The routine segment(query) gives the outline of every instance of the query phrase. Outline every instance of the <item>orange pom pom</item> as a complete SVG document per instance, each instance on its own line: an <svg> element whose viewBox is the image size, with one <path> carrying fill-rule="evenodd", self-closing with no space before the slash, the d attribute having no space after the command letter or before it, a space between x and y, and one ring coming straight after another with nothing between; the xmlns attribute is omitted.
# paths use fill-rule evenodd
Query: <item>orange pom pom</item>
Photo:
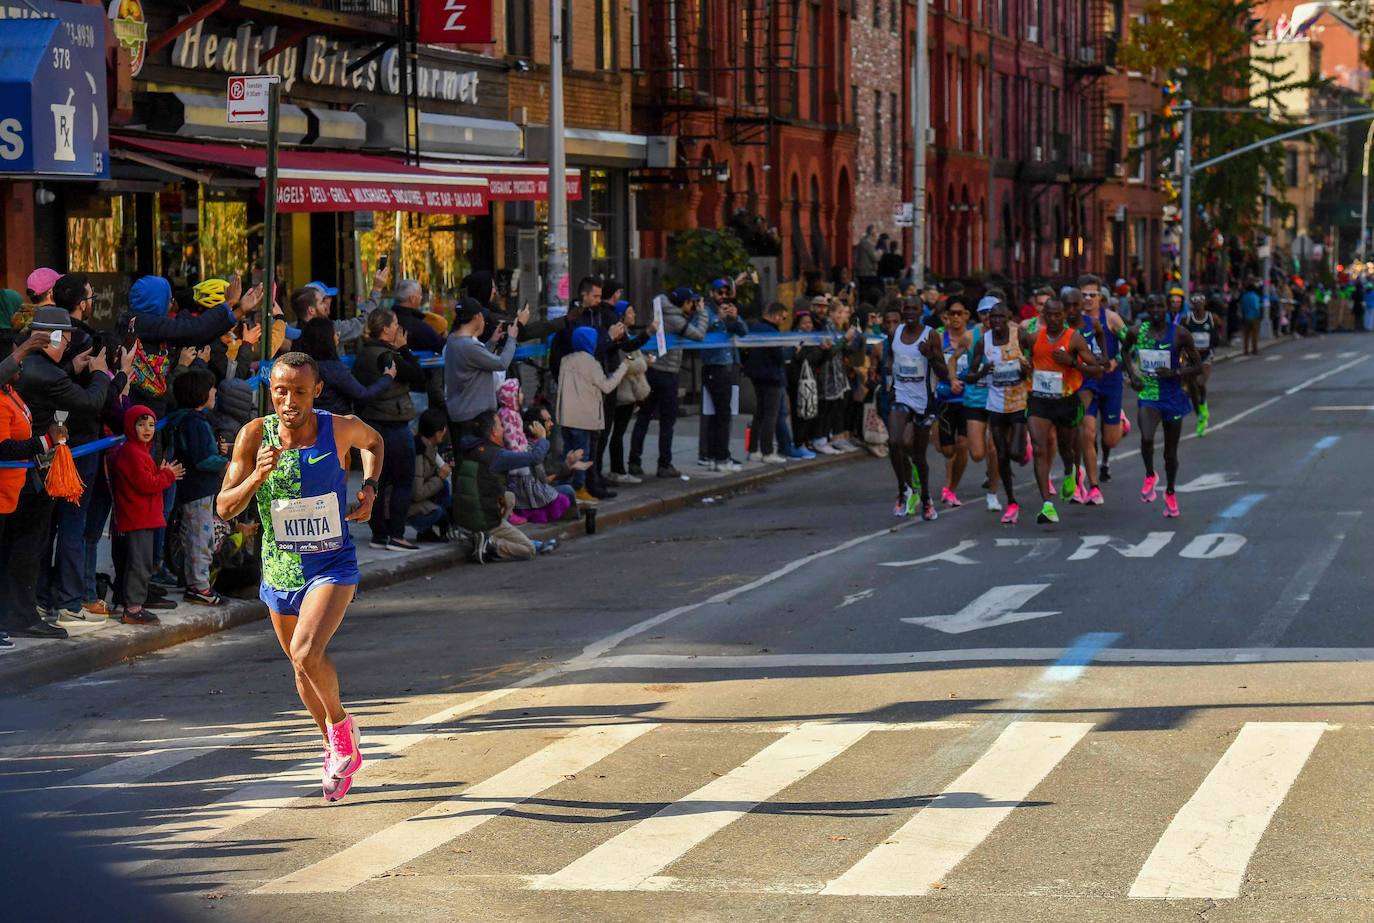
<svg viewBox="0 0 1374 923"><path fill-rule="evenodd" d="M53 460L46 478L45 484L48 494L54 498L65 499L74 504L79 504L85 487L76 468L71 449L63 442L56 448Z"/></svg>

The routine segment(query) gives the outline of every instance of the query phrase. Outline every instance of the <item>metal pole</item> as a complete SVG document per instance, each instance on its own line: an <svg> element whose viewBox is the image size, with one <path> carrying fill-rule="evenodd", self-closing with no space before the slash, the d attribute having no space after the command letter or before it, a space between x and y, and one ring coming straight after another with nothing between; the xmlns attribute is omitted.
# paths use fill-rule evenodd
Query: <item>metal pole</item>
<svg viewBox="0 0 1374 923"><path fill-rule="evenodd" d="M550 105L549 128L548 237L548 252L545 300L548 316L557 317L566 314L569 291L568 225L565 180L565 148L564 103L562 64L564 51L560 0L550 0Z"/></svg>
<svg viewBox="0 0 1374 923"><path fill-rule="evenodd" d="M1266 170L1265 181L1264 226L1265 254L1262 262L1263 282L1263 302L1265 311L1269 311L1269 305L1272 269L1272 250L1271 215L1272 181Z"/></svg>
<svg viewBox="0 0 1374 923"><path fill-rule="evenodd" d="M1367 252L1367 247L1369 240L1368 208L1369 200L1369 186L1371 146L1374 146L1374 122L1370 123L1363 152L1362 167L1362 180L1360 238L1357 253L1359 259L1363 260Z"/></svg>
<svg viewBox="0 0 1374 923"><path fill-rule="evenodd" d="M913 64L912 91L914 103L912 200L913 206L913 235L911 276L918 290L924 284L925 240L926 215L925 211L926 159L929 120L928 39L928 0L916 0L916 39Z"/></svg>
<svg viewBox="0 0 1374 923"><path fill-rule="evenodd" d="M279 129L280 82L274 79L269 86L268 113L268 134L266 154L264 218L264 294L260 309L261 319L260 357L264 369L272 358L272 315L275 302L276 260L276 225L278 194L277 188ZM270 395L267 387L263 385L258 388L258 405L260 414L265 415L270 411Z"/></svg>
<svg viewBox="0 0 1374 923"><path fill-rule="evenodd" d="M1193 154L1192 123L1192 106L1190 102L1185 101L1179 106L1183 111L1182 161L1181 168L1182 176L1181 207L1180 282L1185 294L1190 293L1191 271L1191 246Z"/></svg>

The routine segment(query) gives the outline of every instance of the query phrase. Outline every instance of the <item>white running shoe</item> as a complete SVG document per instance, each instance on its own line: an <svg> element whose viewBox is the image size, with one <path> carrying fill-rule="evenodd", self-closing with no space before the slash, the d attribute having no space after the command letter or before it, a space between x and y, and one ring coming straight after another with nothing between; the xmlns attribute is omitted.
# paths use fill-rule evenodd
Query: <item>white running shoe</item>
<svg viewBox="0 0 1374 923"><path fill-rule="evenodd" d="M769 464L785 464L789 460L784 456L775 452L771 454L761 456L760 460L764 463Z"/></svg>
<svg viewBox="0 0 1374 923"><path fill-rule="evenodd" d="M995 493L986 493L986 500L987 510L997 512L1002 510L1002 505L998 497Z"/></svg>
<svg viewBox="0 0 1374 923"><path fill-rule="evenodd" d="M828 442L826 443L819 443L815 444L815 452L827 455L836 455L845 454Z"/></svg>
<svg viewBox="0 0 1374 923"><path fill-rule="evenodd" d="M715 470L728 473L736 473L742 471L742 465L732 459L722 462L718 462Z"/></svg>

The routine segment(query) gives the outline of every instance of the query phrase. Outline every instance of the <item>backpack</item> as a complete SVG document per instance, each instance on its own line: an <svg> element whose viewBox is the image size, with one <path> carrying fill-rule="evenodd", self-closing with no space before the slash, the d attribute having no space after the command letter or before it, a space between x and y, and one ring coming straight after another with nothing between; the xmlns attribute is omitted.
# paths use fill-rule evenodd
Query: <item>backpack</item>
<svg viewBox="0 0 1374 923"><path fill-rule="evenodd" d="M818 404L819 400L817 383L810 364L802 360L801 365L801 370L797 388L796 403L796 413L798 418L804 420L816 419L819 411Z"/></svg>

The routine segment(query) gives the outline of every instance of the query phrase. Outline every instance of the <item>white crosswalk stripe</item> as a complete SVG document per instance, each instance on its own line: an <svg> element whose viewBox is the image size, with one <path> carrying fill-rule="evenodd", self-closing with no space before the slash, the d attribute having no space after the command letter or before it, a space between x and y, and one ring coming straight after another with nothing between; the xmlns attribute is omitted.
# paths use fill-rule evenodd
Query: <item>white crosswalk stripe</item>
<svg viewBox="0 0 1374 923"><path fill-rule="evenodd" d="M739 767L668 806L555 873L536 882L532 887L545 890L632 890L715 833L846 750L868 733L871 727L860 723L804 726L763 749Z"/></svg>
<svg viewBox="0 0 1374 923"><path fill-rule="evenodd" d="M1247 723L1196 792L1174 817L1130 889L1129 897L1165 899L1198 898L1226 899L1238 897L1248 863L1274 815L1327 727L1321 723Z"/></svg>
<svg viewBox="0 0 1374 923"><path fill-rule="evenodd" d="M830 882L821 893L841 895L925 895L978 846L1053 769L1093 726L1088 723L1013 722L975 763L905 825L837 879Z"/></svg>
<svg viewBox="0 0 1374 923"><path fill-rule="evenodd" d="M587 768L657 726L649 723L581 727L502 772L465 790L461 795L385 829L320 862L258 888L256 893L344 892L374 876L387 872L468 832L544 790Z"/></svg>

